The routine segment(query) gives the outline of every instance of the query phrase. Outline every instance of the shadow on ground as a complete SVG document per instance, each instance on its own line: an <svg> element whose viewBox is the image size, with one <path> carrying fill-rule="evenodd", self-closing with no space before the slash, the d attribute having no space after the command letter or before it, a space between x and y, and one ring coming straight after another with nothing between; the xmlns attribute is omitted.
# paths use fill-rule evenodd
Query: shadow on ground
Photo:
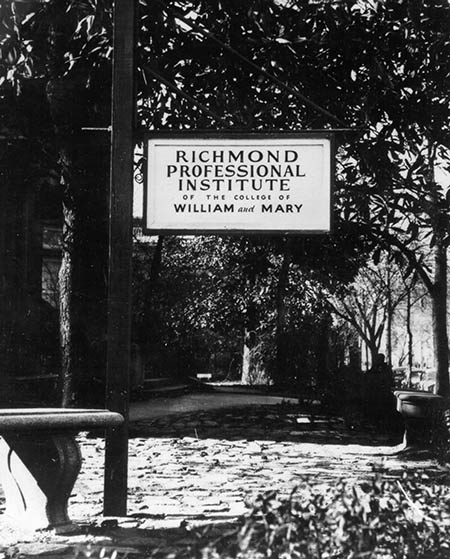
<svg viewBox="0 0 450 559"><path fill-rule="evenodd" d="M144 558L161 559L192 559L204 556L204 549L208 546L213 545L219 549L226 546L228 550L232 551L231 547L237 548L239 539L238 534L245 522L221 522L194 527L182 526L178 528L148 529L136 527L128 528L108 525L109 521L105 521L105 526L81 526L79 532L71 534L70 543L51 543L45 540L40 544L35 542L27 549L22 543L20 553L15 546L4 550L0 547L4 557L14 559L26 558L53 559L126 559Z"/></svg>
<svg viewBox="0 0 450 559"><path fill-rule="evenodd" d="M130 428L130 437L182 438L186 437L198 439L222 439L230 441L242 440L251 441L269 441L326 444L350 444L371 446L390 445L395 446L402 442L403 426L400 417L393 413L377 419L365 416L362 410L359 414L352 409L352 416L347 418L317 410L306 410L297 405L279 404L227 408L218 410L212 410L173 414L162 417L133 421Z"/></svg>
<svg viewBox="0 0 450 559"><path fill-rule="evenodd" d="M97 523L92 522L101 505L103 438L81 438L82 451L86 463L71 501L73 518L83 522L80 533L58 538L43 535L26 542L16 537L17 547L2 548L0 543L0 559L86 559L133 559L137 558L172 559L193 559L209 556L202 551L209 545L223 546L228 550L239 545L239 532L255 498L259 495L276 490L280 497L290 496L295 488L299 491L324 490L343 481L351 486L381 477L385 480L401 480L406 470L425 474L424 483L447 485L449 471L443 471L427 456L398 457L395 447L401 442L401 432L392 425L376 425L362 414L347 416L347 422L336 414L294 405L249 406L238 408L189 412L142 419L131 423L129 498L129 517L120 519L98 518Z"/></svg>

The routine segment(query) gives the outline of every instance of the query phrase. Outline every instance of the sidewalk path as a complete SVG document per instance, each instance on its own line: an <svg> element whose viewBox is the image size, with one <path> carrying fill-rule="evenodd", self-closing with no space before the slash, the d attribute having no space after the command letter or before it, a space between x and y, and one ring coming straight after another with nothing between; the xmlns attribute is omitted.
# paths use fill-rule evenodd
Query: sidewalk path
<svg viewBox="0 0 450 559"><path fill-rule="evenodd" d="M261 395L249 393L250 394L219 392L195 392L176 397L160 397L144 402L134 402L131 407L130 412L130 420L135 421L143 419L152 419L160 417L166 417L167 415L212 410L217 410L235 407L253 406L260 405L274 405L285 402L294 404L298 402L297 398Z"/></svg>
<svg viewBox="0 0 450 559"><path fill-rule="evenodd" d="M80 436L84 464L70 503L70 514L73 519L89 528L85 533L68 537L23 537L19 544L15 534L0 530L3 546L17 545L24 558L41 553L41 559L65 548L68 554L89 542L132 554L177 540L169 531L180 526L187 530L177 537L183 541L190 528L203 524L228 525L250 510L251 504L260 492L275 490L286 496L297 486L300 493L307 484L317 487L336 483L342 479L354 484L381 474L386 479L400 478L406 469L418 472L439 483L448 473L427 456L412 460L397 454L401 438L385 434L347 431L341 419L306 415L293 405L251 405L191 411L175 413L176 402L152 401L135 406L129 449L129 515L127 519L119 519L119 528L107 522L98 534L92 525L102 525L104 439ZM191 402L197 399L192 396L178 402ZM164 404L171 414L163 415ZM206 402L205 395L194 395ZM235 405L237 395L232 395Z"/></svg>

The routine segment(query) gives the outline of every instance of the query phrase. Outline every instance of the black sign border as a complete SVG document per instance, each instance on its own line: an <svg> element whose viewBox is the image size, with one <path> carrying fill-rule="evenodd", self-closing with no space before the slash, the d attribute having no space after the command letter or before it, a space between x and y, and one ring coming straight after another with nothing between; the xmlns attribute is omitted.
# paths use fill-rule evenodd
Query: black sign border
<svg viewBox="0 0 450 559"><path fill-rule="evenodd" d="M240 235L271 235L282 236L331 235L334 230L334 219L333 212L335 192L336 144L335 133L326 131L314 131L292 132L280 131L260 132L204 131L192 131L172 132L162 131L146 132L143 137L144 144L143 187L143 233L150 236L168 235L204 236L215 235L221 236ZM197 139L201 140L234 139L250 140L255 139L265 139L327 139L330 143L330 229L326 230L268 229L216 229L194 229L186 228L174 229L170 228L156 229L147 227L147 210L148 194L150 186L148 182L148 174L147 147L148 141L158 139Z"/></svg>

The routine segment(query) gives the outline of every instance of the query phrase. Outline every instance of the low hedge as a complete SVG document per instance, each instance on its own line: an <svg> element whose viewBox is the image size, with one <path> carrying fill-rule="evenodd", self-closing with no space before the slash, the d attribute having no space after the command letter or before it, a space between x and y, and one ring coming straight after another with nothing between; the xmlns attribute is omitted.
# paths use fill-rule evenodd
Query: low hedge
<svg viewBox="0 0 450 559"><path fill-rule="evenodd" d="M300 487L288 498L280 499L275 492L261 495L255 504L253 511L231 538L227 537L213 545L206 545L199 556L203 559L257 559L261 558L282 559L448 559L450 555L450 490L445 483L434 484L418 475L395 481L384 481L377 477L370 482L357 485L341 482L334 486L312 487L306 483Z"/></svg>

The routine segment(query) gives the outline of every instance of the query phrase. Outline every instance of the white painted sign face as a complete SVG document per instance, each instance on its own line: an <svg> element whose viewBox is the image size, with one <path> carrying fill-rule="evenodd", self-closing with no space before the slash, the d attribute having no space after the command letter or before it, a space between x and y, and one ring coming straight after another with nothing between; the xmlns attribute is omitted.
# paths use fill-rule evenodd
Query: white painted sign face
<svg viewBox="0 0 450 559"><path fill-rule="evenodd" d="M285 232L321 233L330 231L331 187L331 140L327 137L267 137L262 136L249 138L199 137L149 139L147 147L147 169L145 203L146 230L150 232L178 232L183 233L206 232L266 232L270 233Z"/></svg>

